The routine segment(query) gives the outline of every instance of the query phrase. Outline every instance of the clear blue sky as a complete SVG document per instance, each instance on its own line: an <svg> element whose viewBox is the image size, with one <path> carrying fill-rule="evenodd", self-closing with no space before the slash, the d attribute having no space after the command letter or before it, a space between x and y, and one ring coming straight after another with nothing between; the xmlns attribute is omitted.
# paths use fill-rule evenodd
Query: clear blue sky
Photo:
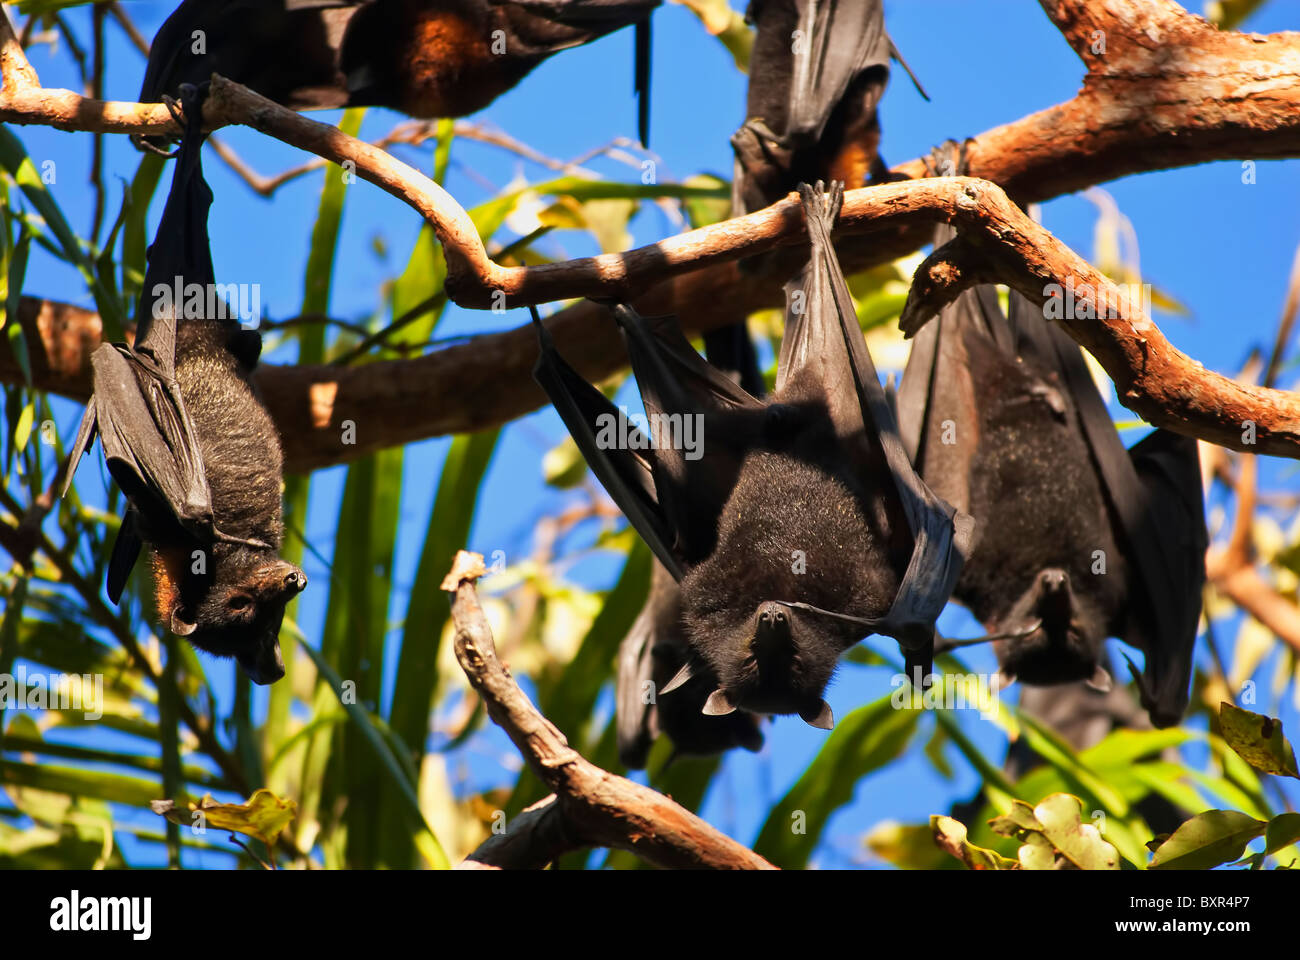
<svg viewBox="0 0 1300 960"><path fill-rule="evenodd" d="M1290 263L1299 239L1300 161L1259 163L1256 185L1242 185L1239 163L1226 162L1134 177L1105 185L1137 228L1145 278L1191 307L1190 319L1157 314L1157 322L1176 345L1210 367L1232 374L1252 347L1268 346L1280 311ZM882 107L884 157L894 163L918 156L946 138L960 139L1069 98L1079 87L1082 67L1036 4L1023 0L886 0L888 29L933 98L925 103L898 70ZM683 178L702 171L731 175L730 134L743 118L745 80L724 50L684 8L671 5L656 13L652 145L663 158L660 179ZM551 59L526 82L478 116L549 155L568 159L635 130L630 31ZM217 197L210 226L218 280L261 283L264 308L275 319L296 314L321 175L302 178L267 200L255 196L209 151L205 170ZM535 521L570 499L543 486L538 458L564 435L557 417L546 409L510 427L489 475L471 547L486 553L502 548L511 558L528 551ZM381 302L380 285L400 271L420 225L412 211L372 186L359 182L348 198L330 313L361 320ZM908 759L863 783L854 802L830 823L818 859L826 865L847 865L858 858L861 833L884 818L916 823L972 792L978 780L957 761L958 779L943 782L921 755L916 741ZM760 754L729 757L703 813L742 841L752 841L765 812L808 764L825 735L789 718L769 726L768 747ZM446 440L432 440L410 446L394 610L403 609ZM89 227L88 137L39 128L17 130L34 158L58 161L55 195L77 228ZM536 181L544 172L494 148L458 142L447 187L466 207L485 198L521 171ZM1047 203L1043 221L1060 239L1087 256L1092 253L1095 206L1079 196ZM247 130L226 130L220 135L260 172L270 174L301 162L302 154ZM884 671L847 666L828 696L838 717L890 690ZM72 271L34 252L26 292L91 305ZM110 24L108 96L134 100L144 62ZM307 535L321 545L330 541L343 468L320 473ZM479 785L514 779L495 759L513 751L491 730L465 760ZM527 322L522 310L503 316L452 308L438 336L492 331ZM1259 33L1293 28L1297 6L1274 1L1246 25ZM124 138L107 138L109 182L132 175L139 158ZM54 59L35 49L31 58L47 86L76 84L64 52ZM651 242L674 228L659 211L648 207L632 224L637 244ZM172 4L135 1L126 5L147 36L152 34ZM309 637L319 635L325 592L307 591L302 624ZM577 571L589 586L608 584L617 569L609 562L592 562ZM545 248L555 256L588 254L593 246L569 234ZM1296 485L1293 464L1268 462L1264 483ZM1000 735L986 722L966 725L977 742L997 754ZM371 110L362 134L377 137L391 128L396 115ZM956 636L975 632L969 617L952 610L940 626ZM398 147L399 157L428 170L430 153ZM626 167L598 161L591 166L611 177L632 179ZM79 407L61 406L60 429L74 430ZM1293 736L1299 727L1293 703L1280 710ZM76 9L69 18L84 37L89 15ZM992 667L991 653L967 658L977 670ZM218 689L230 689L220 666L212 671ZM379 237L390 252L386 261L373 251ZM308 565L308 574L324 584L323 570ZM1282 385L1295 384L1294 366ZM1271 677L1271 660L1259 676Z"/></svg>

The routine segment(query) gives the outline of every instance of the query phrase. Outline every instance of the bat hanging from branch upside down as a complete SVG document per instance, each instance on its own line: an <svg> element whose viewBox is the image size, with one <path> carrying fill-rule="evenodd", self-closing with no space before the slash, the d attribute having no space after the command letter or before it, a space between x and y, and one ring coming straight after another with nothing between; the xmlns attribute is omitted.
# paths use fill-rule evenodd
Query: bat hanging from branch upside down
<svg viewBox="0 0 1300 960"><path fill-rule="evenodd" d="M880 0L825 0L820 4L787 0L753 0L746 18L757 30L750 62L746 125L732 138L737 160L731 215L737 216L765 207L794 191L800 182L843 179L847 190L888 178L878 153L880 131L876 108L888 81L891 45L885 33ZM684 666L689 647L681 617L680 587L657 562L650 595L619 651L617 709L620 756L627 767L643 768L656 735L663 731L673 742L676 754L716 753L739 745L755 751L764 741L755 716L742 711L717 718L699 712L711 690L705 677L695 679L661 703L650 697ZM749 395L761 400L765 386L744 321L723 326L703 334L704 352L709 363L732 376ZM770 273L784 279L800 268L803 250L793 247L740 262L745 271Z"/></svg>
<svg viewBox="0 0 1300 960"><path fill-rule="evenodd" d="M215 72L295 110L381 105L421 118L466 116L486 107L553 54L588 43L629 25L636 25L635 91L639 101L639 131L643 145L648 137L650 31L648 19L661 0L184 0L161 27L153 43L139 100L152 103L174 94L182 83L204 83Z"/></svg>
<svg viewBox="0 0 1300 960"><path fill-rule="evenodd" d="M969 521L933 495L914 472L898 437L892 409L872 363L829 237L842 200L842 184L830 189L801 187L812 250L802 276L787 286L787 317L775 394L759 402L695 353L670 317L652 323L621 303L614 307L651 426L651 437L642 433L596 389L562 360L539 319L540 354L535 373L598 478L681 588L682 617L689 647L687 663L656 698L668 697L696 677L708 678L703 713L723 717L738 711L798 715L814 726L830 729L834 719L822 696L842 652L873 632L897 638L910 666L928 673L937 618L960 571Z"/></svg>
<svg viewBox="0 0 1300 960"><path fill-rule="evenodd" d="M109 472L130 502L108 564L107 590L117 604L144 542L151 545L160 623L207 653L232 658L258 684L272 683L285 673L277 640L286 604L307 585L302 570L278 557L283 532L281 516L282 452L275 427L249 379L261 351L260 334L241 327L223 301L217 303L206 223L212 195L201 173L201 93L190 85L180 88L185 132L159 230L150 248L134 344L102 344L93 355L93 391L72 450L64 494L81 457L99 435Z"/></svg>
<svg viewBox="0 0 1300 960"><path fill-rule="evenodd" d="M751 0L745 19L757 28L751 57L746 122L731 139L735 160L732 209L736 215L763 208L791 193L799 182L842 181L848 190L888 179L888 169L879 156L880 127L877 108L888 84L890 59L898 59L924 97L924 92L901 58L885 30L882 0Z"/></svg>
<svg viewBox="0 0 1300 960"><path fill-rule="evenodd" d="M1156 727L1178 724L1186 707L1201 606L1207 538L1196 440L1158 429L1126 451L1076 343L1020 294L1011 290L1009 316L1002 312L993 286L967 290L917 333L898 396L901 431L919 472L934 491L977 521L972 549L953 594L993 634L1014 634L996 646L1003 673L1028 685L1051 685L1083 680L1105 690L1110 684L1103 642L1112 635L1146 652L1141 673L1128 661L1143 703ZM943 227L937 245L954 236Z"/></svg>

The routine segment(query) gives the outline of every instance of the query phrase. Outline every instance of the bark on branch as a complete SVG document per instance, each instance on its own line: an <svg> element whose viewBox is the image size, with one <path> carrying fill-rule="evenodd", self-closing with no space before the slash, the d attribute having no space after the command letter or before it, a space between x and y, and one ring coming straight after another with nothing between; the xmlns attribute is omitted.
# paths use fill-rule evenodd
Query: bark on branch
<svg viewBox="0 0 1300 960"><path fill-rule="evenodd" d="M999 183L1019 202L1041 200L1118 176L1206 160L1300 156L1300 34L1251 35L1222 33L1168 0L1041 0L1045 9L1089 69L1081 93L1066 103L988 132L968 142L969 173ZM241 122L337 162L353 161L359 175L408 202L434 224L448 251L448 294L464 305L485 305L499 291L510 304L579 296L632 297L645 313L676 312L689 333L711 329L780 302L779 277L742 278L733 260L803 238L798 206L789 199L753 214L628 252L528 268L494 265L461 208L428 179L381 151L218 79L204 115L215 124ZM528 375L537 351L527 327L415 359L372 364L359 368L267 368L260 379L286 440L287 465L293 470L310 469L425 437L491 427L519 416L544 402ZM1297 456L1295 398L1243 388L1206 371L1167 345L1147 316L1126 313L1119 324L1067 323L1072 336L1096 352L1134 410L1156 423L1242 449L1244 420L1266 426L1252 451ZM931 185L893 184L847 195L842 232L873 232L842 240L845 265L858 269L893 258L928 242L931 222L953 216ZM163 108L87 101L68 93L25 89L30 68L9 70L14 44L7 43L0 119L115 131L161 132L171 123ZM585 375L599 380L625 362L617 334L595 305L581 303L551 323L559 346ZM1063 282L1044 273L1048 264L1082 261L1026 251L1019 266L1006 250L996 256L981 245L999 279L1005 273L1023 293L1029 281ZM348 418L360 427L356 445L341 445L337 425ZM922 160L898 168L907 177L924 175ZM65 383L84 375L80 367L60 367ZM1190 383L1156 381L1192 373ZM13 378L0 356L0 380Z"/></svg>
<svg viewBox="0 0 1300 960"><path fill-rule="evenodd" d="M505 833L483 843L462 867L539 868L567 851L592 847L612 847L627 850L658 866L671 868L776 869L763 859L658 792L598 768L572 749L562 733L538 712L497 657L492 634L477 600L475 580L485 572L482 556L460 550L441 588L451 593L456 655L472 686L482 698L489 715L508 734L534 772L555 793L518 816Z"/></svg>

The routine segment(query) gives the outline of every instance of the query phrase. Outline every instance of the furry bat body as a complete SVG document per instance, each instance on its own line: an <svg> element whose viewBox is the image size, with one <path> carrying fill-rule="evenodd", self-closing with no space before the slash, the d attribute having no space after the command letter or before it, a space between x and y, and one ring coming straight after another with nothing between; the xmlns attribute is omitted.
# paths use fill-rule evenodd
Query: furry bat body
<svg viewBox="0 0 1300 960"><path fill-rule="evenodd" d="M654 434L619 449L608 441L622 414L559 357L539 321L541 350L535 376L551 398L594 472L681 588L682 617L690 650L688 662L658 696L665 697L696 676L708 676L711 688L702 712L721 717L740 709L756 713L797 714L812 725L829 729L834 719L822 696L842 651L872 632L897 638L910 665L928 671L934 637L933 625L958 575L969 524L930 492L913 470L897 436L893 413L871 362L829 236L843 193L838 183L829 194L802 187L812 251L803 275L789 285L787 320L775 393L767 403L757 400L699 357L670 320L653 326L625 305L615 308ZM702 424L702 447L691 453L672 432L688 417Z"/></svg>
<svg viewBox="0 0 1300 960"><path fill-rule="evenodd" d="M1010 317L1004 315L990 286L967 291L918 332L899 393L901 431L920 473L938 493L977 519L973 550L953 593L993 634L1022 633L997 644L1003 671L1027 684L1050 685L1085 679L1106 688L1104 640L1113 635L1146 652L1145 668L1140 675L1130 662L1144 705L1157 727L1176 724L1186 708L1204 576L1205 526L1196 440L1158 429L1126 452L1076 344L1013 290Z"/></svg>
<svg viewBox="0 0 1300 960"><path fill-rule="evenodd" d="M207 216L212 196L200 170L201 100L192 86L182 90L187 129L158 233L150 249L134 344L102 344L93 355L93 391L72 450L67 484L98 433L110 473L130 503L109 560L107 593L116 604L145 541L153 547L158 613L162 624L201 649L218 656L233 657L256 683L271 683L284 674L277 638L286 603L307 584L303 571L277 557L281 541L281 449L275 427L255 392L250 376L261 350L260 336L230 319L181 316L186 304L154 299L161 289L198 284L206 295L215 284L207 234Z"/></svg>
<svg viewBox="0 0 1300 960"><path fill-rule="evenodd" d="M660 0L184 0L163 25L155 38L140 97L146 103L176 92L181 83L202 83L215 71L295 110L383 105L420 118L464 116L484 108L554 53L588 43L627 25L637 24L637 91L642 101L642 138L644 143L648 96L649 16Z"/></svg>

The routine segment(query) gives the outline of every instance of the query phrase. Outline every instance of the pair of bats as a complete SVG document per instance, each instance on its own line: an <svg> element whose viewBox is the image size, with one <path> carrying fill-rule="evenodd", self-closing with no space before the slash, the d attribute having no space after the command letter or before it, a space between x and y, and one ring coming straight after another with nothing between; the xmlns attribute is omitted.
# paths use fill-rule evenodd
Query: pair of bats
<svg viewBox="0 0 1300 960"><path fill-rule="evenodd" d="M157 32L139 99L149 102L174 94L182 83L201 84L214 72L242 84L294 110L382 105L421 118L466 116L487 106L553 54L585 44L628 25L636 25L636 91L639 101L638 125L642 143L648 142L650 15L661 0L184 0Z"/></svg>
<svg viewBox="0 0 1300 960"><path fill-rule="evenodd" d="M756 723L742 714L797 714L812 726L830 729L834 720L823 695L841 653L871 632L896 638L910 668L929 673L935 622L956 582L970 533L971 521L934 495L913 469L897 431L894 413L871 360L829 235L842 201L843 185L820 186L800 186L811 249L801 275L787 285L787 311L775 392L767 401L755 398L694 352L671 317L649 322L621 303L612 310L623 334L653 433L619 448L607 440L637 431L611 403L561 359L542 324L536 321L541 347L535 373L596 475L681 589L677 600L661 589L655 603L679 602L685 662L656 693L659 721L690 713L684 703L723 723L689 728L694 749L756 743ZM697 456L681 447L673 433L684 417L695 417L703 442ZM619 681L620 732L636 707Z"/></svg>
<svg viewBox="0 0 1300 960"><path fill-rule="evenodd" d="M65 493L82 455L100 438L109 472L130 503L108 563L107 590L116 604L145 542L152 546L157 613L163 626L210 654L233 658L253 681L267 685L285 674L277 638L287 603L307 585L302 570L277 556L283 534L281 514L282 453L276 429L250 381L262 347L258 332L242 328L227 310L214 317L191 305L210 300L215 283L206 223L212 196L201 170L201 92L188 84L180 89L185 131L159 230L150 248L133 345L103 343L92 355L93 391L71 451ZM174 289L188 291L183 301L160 295ZM203 295L191 301L194 284Z"/></svg>
<svg viewBox="0 0 1300 960"><path fill-rule="evenodd" d="M1196 439L1158 429L1126 451L1075 342L1014 289L1005 315L991 286L966 291L917 333L898 396L902 435L918 471L938 494L977 519L976 536L954 593L993 634L1012 636L997 647L1003 673L1026 684L1051 685L1083 680L1103 690L1110 685L1103 642L1113 635L1146 653L1141 673L1128 661L1143 705L1156 727L1175 725L1185 711L1201 608L1207 538ZM941 244L953 235L945 226L936 239Z"/></svg>
<svg viewBox="0 0 1300 960"><path fill-rule="evenodd" d="M753 713L796 713L815 726L829 726L831 714L820 697L841 651L871 631L895 636L907 656L909 677L925 673L934 620L950 595L971 609L996 641L1003 673L1035 687L1082 682L1108 690L1104 643L1112 635L1146 652L1142 672L1129 661L1142 706L1158 728L1177 724L1185 710L1200 612L1207 538L1196 440L1159 429L1126 451L1075 343L1014 290L1008 317L990 286L966 292L918 333L898 397L899 434L867 354L828 235L834 218L818 191L802 189L812 252L802 276L787 287L787 317L775 395L765 403L745 393L726 374L701 361L671 323L649 324L624 306L616 307L647 413L703 417L706 454L692 463L657 433L651 454L601 448L598 428L621 414L556 356L543 328L537 375L595 472L662 562L646 606L621 648L617 691L619 741L624 762L641 766L656 733L666 732L680 753L706 753L763 743Z"/></svg>

